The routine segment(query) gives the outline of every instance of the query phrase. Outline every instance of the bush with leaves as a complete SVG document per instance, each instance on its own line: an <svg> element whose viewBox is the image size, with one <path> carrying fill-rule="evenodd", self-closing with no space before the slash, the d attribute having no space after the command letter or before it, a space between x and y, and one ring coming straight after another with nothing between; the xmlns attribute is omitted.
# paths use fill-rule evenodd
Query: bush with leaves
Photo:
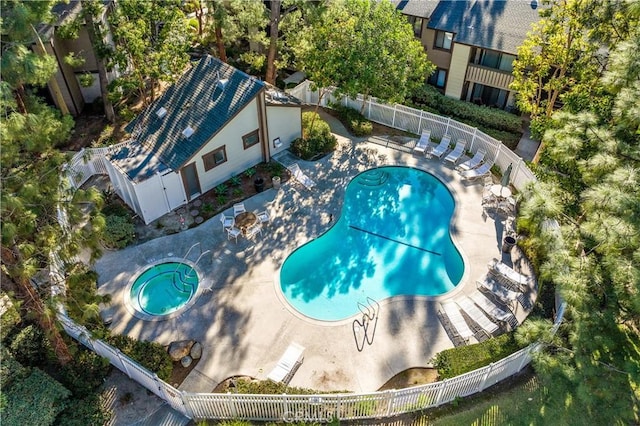
<svg viewBox="0 0 640 426"><path fill-rule="evenodd" d="M291 147L292 152L299 157L305 160L311 160L334 150L337 144L337 139L333 135L328 124L320 118L319 114L312 112L304 112L302 115L302 137L297 139L292 142Z"/></svg>
<svg viewBox="0 0 640 426"><path fill-rule="evenodd" d="M67 406L71 392L58 382L38 368L34 368L25 379L16 381L10 388L4 391L7 405L2 414L2 426L39 425L52 425L58 414Z"/></svg>
<svg viewBox="0 0 640 426"><path fill-rule="evenodd" d="M340 121L344 124L353 135L358 136L366 136L371 134L373 130L373 124L368 120L358 111L340 104L333 104L329 106L338 113Z"/></svg>
<svg viewBox="0 0 640 426"><path fill-rule="evenodd" d="M20 314L17 307L18 302L10 298L6 295L0 297L6 297L10 303L5 302L5 311L0 317L0 342L4 342L5 338L13 331L15 326L19 324L21 320Z"/></svg>
<svg viewBox="0 0 640 426"><path fill-rule="evenodd" d="M112 414L101 401L98 394L92 393L81 399L75 399L69 400L67 406L56 418L56 424L60 425L69 426L102 425L107 424L111 418Z"/></svg>
<svg viewBox="0 0 640 426"><path fill-rule="evenodd" d="M477 344L449 349L439 352L434 359L434 366L437 368L440 380L454 377L482 367L499 360L526 346L518 344L515 339L513 333L507 333Z"/></svg>
<svg viewBox="0 0 640 426"><path fill-rule="evenodd" d="M75 355L73 361L67 364L60 369L60 375L58 379L65 387L71 391L76 398L84 397L97 389L103 383L105 378L111 369L111 366L108 359L102 357L87 349L82 348Z"/></svg>
<svg viewBox="0 0 640 426"><path fill-rule="evenodd" d="M158 343L145 341L140 341L124 335L113 335L105 338L106 342L116 347L131 358L146 368L156 373L158 377L165 381L170 379L173 369L173 363L166 349Z"/></svg>
<svg viewBox="0 0 640 426"><path fill-rule="evenodd" d="M101 295L97 293L97 283L98 275L95 271L91 270L83 263L77 263L68 268L67 289L65 303L68 315L76 322L92 330L98 330L103 328L103 323L101 318L99 305L110 301L111 295Z"/></svg>
<svg viewBox="0 0 640 426"><path fill-rule="evenodd" d="M46 338L41 328L34 325L27 325L14 336L9 347L16 360L22 364L28 366L35 366L44 364L47 360L50 349L49 341Z"/></svg>
<svg viewBox="0 0 640 426"><path fill-rule="evenodd" d="M414 93L413 100L414 104L418 109L425 105L431 111L436 110L438 114L452 117L472 126L477 127L481 126L513 133L522 133L522 121L520 117L502 110L480 106L467 102L451 98L443 95L431 86L426 85Z"/></svg>
<svg viewBox="0 0 640 426"><path fill-rule="evenodd" d="M106 226L102 238L103 243L107 248L120 249L125 247L133 242L135 238L135 225L126 217L115 215L110 215L106 217Z"/></svg>

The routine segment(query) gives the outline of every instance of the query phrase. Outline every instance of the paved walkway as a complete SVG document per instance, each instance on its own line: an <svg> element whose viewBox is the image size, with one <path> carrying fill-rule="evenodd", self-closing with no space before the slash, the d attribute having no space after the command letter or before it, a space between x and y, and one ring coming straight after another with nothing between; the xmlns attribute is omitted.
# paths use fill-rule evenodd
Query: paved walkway
<svg viewBox="0 0 640 426"><path fill-rule="evenodd" d="M111 294L113 302L107 313L112 319L112 331L167 345L173 340L194 339L203 343L203 358L179 388L193 392L210 392L219 382L233 375L248 375L264 380L291 342L297 342L306 348L304 362L289 384L324 391L342 390L360 392L376 390L394 375L407 368L427 365L438 352L454 346L437 316L439 302L463 293L476 292L475 281L483 276L491 259L506 256L501 251L504 223L485 214L481 207L482 183L463 183L456 172L437 161L418 157L359 139L348 139L343 127L327 116L339 139L339 147L334 153L316 162L298 162L305 173L316 181L317 185L312 191L307 190L292 179L278 190L270 189L245 201L247 210L268 209L272 218L262 237L254 243L239 238L238 243L228 240L216 217L195 228L115 252L106 252L96 264L100 292ZM331 226L330 219L339 217L345 187L356 174L378 162L381 154L385 164L402 164L424 169L440 178L454 193L457 205L450 231L463 256L466 267L462 281L452 292L439 297L399 297L383 301L373 343L359 352L354 341L352 319L333 323L325 323L302 317L283 300L275 279L284 260L297 247L322 234ZM164 321L145 321L135 317L124 304L125 288L135 274L150 263L168 257L182 258L194 243L201 244L190 253L189 259L194 262L201 251L210 250L198 263L204 290L193 306L178 316ZM519 304L515 312L520 323L527 315ZM535 289L526 297L535 298Z"/></svg>

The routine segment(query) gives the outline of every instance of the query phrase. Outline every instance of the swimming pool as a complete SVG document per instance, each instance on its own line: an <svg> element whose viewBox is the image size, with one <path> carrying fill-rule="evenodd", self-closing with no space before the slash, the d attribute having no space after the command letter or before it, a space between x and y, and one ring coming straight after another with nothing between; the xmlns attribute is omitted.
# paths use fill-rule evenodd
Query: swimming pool
<svg viewBox="0 0 640 426"><path fill-rule="evenodd" d="M128 300L128 305L132 307L136 316L145 319L162 319L183 309L191 302L195 300L199 284L198 274L194 267L182 261L163 261L148 267L133 279L127 292Z"/></svg>
<svg viewBox="0 0 640 426"><path fill-rule="evenodd" d="M280 287L288 303L305 316L320 320L335 321L350 317L358 313L358 302L367 305L367 297L378 301L399 295L437 296L454 289L464 274L464 262L450 235L449 228L455 205L453 196L442 182L427 172L407 167L390 166L368 170L355 177L348 185L340 218L326 233L295 250L283 263L280 273Z"/></svg>

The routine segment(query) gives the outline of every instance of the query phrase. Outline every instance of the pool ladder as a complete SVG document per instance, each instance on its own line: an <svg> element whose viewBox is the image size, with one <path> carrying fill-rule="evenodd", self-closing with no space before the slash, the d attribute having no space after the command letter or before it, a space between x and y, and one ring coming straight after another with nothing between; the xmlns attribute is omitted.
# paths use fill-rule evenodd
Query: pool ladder
<svg viewBox="0 0 640 426"><path fill-rule="evenodd" d="M172 280L175 288L181 291L187 291L184 286L188 285L191 287L191 291L193 290L193 286L185 281L190 278L193 271L195 271L195 267L204 255L208 254L211 250L207 250L203 252L199 241L192 245L182 259L182 264L186 260L188 260L188 257L193 248L197 246L200 250L200 254L194 264L194 267L186 274L181 274L179 270L180 266L179 264L174 271ZM182 289L178 288L178 284L176 281L176 277L179 278L182 285Z"/></svg>

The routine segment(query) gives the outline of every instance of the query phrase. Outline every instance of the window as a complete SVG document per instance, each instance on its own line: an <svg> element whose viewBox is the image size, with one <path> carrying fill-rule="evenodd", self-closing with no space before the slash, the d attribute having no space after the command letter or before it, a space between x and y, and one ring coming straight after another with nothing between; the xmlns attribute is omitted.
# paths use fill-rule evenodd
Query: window
<svg viewBox="0 0 640 426"><path fill-rule="evenodd" d="M202 158L204 165L205 171L208 171L221 164L227 161L226 152L226 148L223 144L223 146L215 150L203 155Z"/></svg>
<svg viewBox="0 0 640 426"><path fill-rule="evenodd" d="M447 70L438 68L428 79L428 83L435 86L439 88L444 88L446 83Z"/></svg>
<svg viewBox="0 0 640 426"><path fill-rule="evenodd" d="M258 128L256 130L250 133L245 135L242 137L243 141L244 149L247 149L255 145L260 141Z"/></svg>
<svg viewBox="0 0 640 426"><path fill-rule="evenodd" d="M513 63L516 58L516 56L500 52L482 49L478 49L472 53L472 63L490 68L496 69L509 72L513 71Z"/></svg>
<svg viewBox="0 0 640 426"><path fill-rule="evenodd" d="M435 41L435 48L443 49L446 50L450 50L452 45L453 33L441 31L437 31Z"/></svg>
<svg viewBox="0 0 640 426"><path fill-rule="evenodd" d="M407 18L408 22L412 25L414 33L414 37L421 38L422 34L422 27L423 19L418 17L412 16L407 16Z"/></svg>

